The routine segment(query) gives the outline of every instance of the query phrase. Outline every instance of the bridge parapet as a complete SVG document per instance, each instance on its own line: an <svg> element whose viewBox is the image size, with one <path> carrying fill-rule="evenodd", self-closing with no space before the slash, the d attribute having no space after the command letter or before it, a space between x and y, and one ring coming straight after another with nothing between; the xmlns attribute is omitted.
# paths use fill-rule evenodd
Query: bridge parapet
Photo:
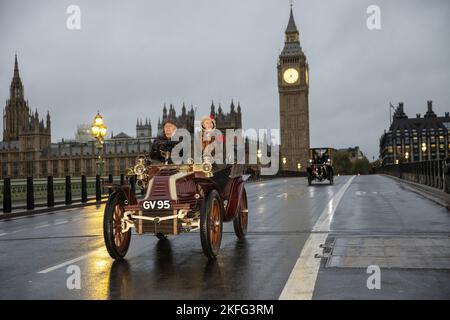
<svg viewBox="0 0 450 320"><path fill-rule="evenodd" d="M427 161L404 163L383 166L374 169L374 173L380 173L394 176L399 178L436 188L444 191L450 194L450 162L446 162L445 160L430 160L432 161Z"/></svg>

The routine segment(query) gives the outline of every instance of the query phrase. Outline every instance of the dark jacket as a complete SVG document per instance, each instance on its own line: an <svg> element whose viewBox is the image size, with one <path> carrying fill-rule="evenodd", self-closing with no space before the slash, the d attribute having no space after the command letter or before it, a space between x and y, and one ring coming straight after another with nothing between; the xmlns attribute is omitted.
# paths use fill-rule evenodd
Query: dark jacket
<svg viewBox="0 0 450 320"><path fill-rule="evenodd" d="M165 163L167 159L169 164L173 163L171 159L171 154L170 154L175 145L179 143L179 141L171 141L170 139L163 135L164 136L158 136L153 142L150 154L150 158L153 160L159 161L160 162Z"/></svg>

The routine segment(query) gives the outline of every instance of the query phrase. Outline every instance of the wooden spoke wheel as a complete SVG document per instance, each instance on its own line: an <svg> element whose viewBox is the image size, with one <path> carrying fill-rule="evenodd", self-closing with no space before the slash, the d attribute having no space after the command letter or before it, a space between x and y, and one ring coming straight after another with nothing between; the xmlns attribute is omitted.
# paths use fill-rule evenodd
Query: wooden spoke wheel
<svg viewBox="0 0 450 320"><path fill-rule="evenodd" d="M238 209L238 211L233 221L234 230L236 235L239 239L241 239L245 237L247 233L248 217L248 209L246 191L244 187L241 197L240 202Z"/></svg>
<svg viewBox="0 0 450 320"><path fill-rule="evenodd" d="M121 193L114 192L109 198L105 208L103 224L104 238L105 244L108 252L113 259L121 260L126 254L128 250L131 239L131 229L126 232L122 232L121 220L124 215L124 206L125 196Z"/></svg>
<svg viewBox="0 0 450 320"><path fill-rule="evenodd" d="M215 259L219 252L221 243L223 227L223 209L221 205L220 196L216 190L211 190L201 209L200 220L200 232L201 242L204 254L210 259Z"/></svg>

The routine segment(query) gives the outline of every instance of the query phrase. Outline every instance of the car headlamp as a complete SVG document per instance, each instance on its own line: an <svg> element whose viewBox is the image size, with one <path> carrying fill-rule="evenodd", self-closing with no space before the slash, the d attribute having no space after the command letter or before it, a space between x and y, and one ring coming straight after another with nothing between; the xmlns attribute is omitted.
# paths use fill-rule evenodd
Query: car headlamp
<svg viewBox="0 0 450 320"><path fill-rule="evenodd" d="M202 169L203 171L208 173L212 171L212 167L211 163L206 162L202 164Z"/></svg>
<svg viewBox="0 0 450 320"><path fill-rule="evenodd" d="M139 157L138 162L134 167L133 170L135 174L139 176L144 174L145 170L144 160L146 160L142 158L140 158Z"/></svg>
<svg viewBox="0 0 450 320"><path fill-rule="evenodd" d="M134 167L134 173L137 175L142 175L144 173L145 169L145 167L144 166L140 164L136 164Z"/></svg>

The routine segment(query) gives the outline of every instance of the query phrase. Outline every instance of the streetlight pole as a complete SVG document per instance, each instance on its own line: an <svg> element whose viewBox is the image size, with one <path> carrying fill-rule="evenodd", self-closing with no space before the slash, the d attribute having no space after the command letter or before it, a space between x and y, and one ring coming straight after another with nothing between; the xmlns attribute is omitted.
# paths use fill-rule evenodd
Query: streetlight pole
<svg viewBox="0 0 450 320"><path fill-rule="evenodd" d="M107 129L108 128L104 125L104 121L103 118L98 111L91 126L91 135L97 140L96 145L96 147L98 151L98 157L96 161L97 169L97 174L101 176L103 175L104 163L104 161L102 155L104 140L106 135Z"/></svg>
<svg viewBox="0 0 450 320"><path fill-rule="evenodd" d="M425 153L426 153L427 149L427 147L426 143L422 143L422 145L421 149L423 153L422 158L423 162L424 161L423 157L425 156L425 160L428 160Z"/></svg>

